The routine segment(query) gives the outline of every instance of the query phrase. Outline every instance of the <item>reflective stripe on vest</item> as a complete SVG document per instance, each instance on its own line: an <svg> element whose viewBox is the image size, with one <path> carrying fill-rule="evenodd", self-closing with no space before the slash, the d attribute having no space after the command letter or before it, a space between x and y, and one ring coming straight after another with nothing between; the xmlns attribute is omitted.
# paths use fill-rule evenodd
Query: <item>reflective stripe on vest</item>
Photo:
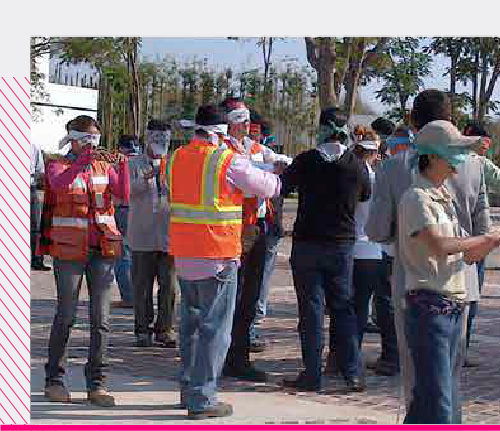
<svg viewBox="0 0 500 431"><path fill-rule="evenodd" d="M83 228L87 228L88 226L88 220L85 218L63 217L53 217L52 220L52 225L58 227L68 227Z"/></svg>
<svg viewBox="0 0 500 431"><path fill-rule="evenodd" d="M105 185L109 184L109 180L107 176L92 176L91 179L92 184L95 185Z"/></svg>
<svg viewBox="0 0 500 431"><path fill-rule="evenodd" d="M171 202L171 222L201 224L215 224L220 225L241 224L242 220L242 206L220 207L219 196L219 184L222 166L227 158L232 155L232 150L219 150L213 147L212 153L205 156L201 185L201 204L195 205ZM175 156L175 152L170 161L169 172L169 183L172 184L172 167Z"/></svg>
<svg viewBox="0 0 500 431"><path fill-rule="evenodd" d="M115 221L114 216L106 215L96 215L95 218L97 224L104 224L115 225Z"/></svg>

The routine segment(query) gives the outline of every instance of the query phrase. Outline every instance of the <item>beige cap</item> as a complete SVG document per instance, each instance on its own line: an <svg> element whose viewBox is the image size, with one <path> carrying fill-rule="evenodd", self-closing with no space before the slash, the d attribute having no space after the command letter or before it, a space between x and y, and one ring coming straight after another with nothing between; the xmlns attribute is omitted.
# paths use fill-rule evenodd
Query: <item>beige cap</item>
<svg viewBox="0 0 500 431"><path fill-rule="evenodd" d="M417 134L414 143L417 147L422 146L431 146L442 145L450 147L470 147L480 142L481 138L480 136L466 136L461 134L457 127L450 122L445 120L437 120L427 123Z"/></svg>

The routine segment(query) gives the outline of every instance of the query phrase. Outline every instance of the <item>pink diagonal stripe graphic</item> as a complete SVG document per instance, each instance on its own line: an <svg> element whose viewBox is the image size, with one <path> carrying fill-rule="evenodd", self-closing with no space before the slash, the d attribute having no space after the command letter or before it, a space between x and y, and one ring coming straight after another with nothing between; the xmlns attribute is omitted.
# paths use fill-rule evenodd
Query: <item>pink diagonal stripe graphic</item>
<svg viewBox="0 0 500 431"><path fill-rule="evenodd" d="M26 185L26 186L30 186L26 180L24 178L19 172L17 169L12 163L8 157L7 159L7 157L1 149L0 148L0 153L5 157L3 158L9 162L9 163ZM3 165L1 165L2 167L3 169ZM4 169L5 171L5 168Z"/></svg>
<svg viewBox="0 0 500 431"><path fill-rule="evenodd" d="M0 241L8 251L10 255L14 258L15 261L28 277L30 277L30 275L19 261L14 255L10 249L10 248L6 246L4 242L0 239ZM25 257L26 257L24 254L22 255Z"/></svg>
<svg viewBox="0 0 500 431"><path fill-rule="evenodd" d="M18 126L16 122L14 122L3 106L4 105L0 104L0 107L6 114L15 126L23 136L30 145L30 142ZM9 132L14 139L16 139L16 142L18 142L17 140L4 123L0 119L0 121ZM26 152L25 153L28 155ZM24 152L24 149L23 150Z"/></svg>
<svg viewBox="0 0 500 431"><path fill-rule="evenodd" d="M13 300L7 291L3 286L1 283L0 286L2 289L7 295L11 301L12 301L19 311L27 321L29 324L30 322L30 318L29 320L19 307L16 302L13 301Z"/></svg>
<svg viewBox="0 0 500 431"><path fill-rule="evenodd" d="M30 202L30 199L25 195L27 194L23 193L17 184L12 178L8 172L7 172L3 166L1 164L2 168L8 177L16 187L24 198L29 202Z"/></svg>
<svg viewBox="0 0 500 431"><path fill-rule="evenodd" d="M21 417L25 424L27 424L26 420L24 418L19 412L10 399L10 398L7 397L1 388L0 387L0 391L9 402L15 410L20 417Z"/></svg>
<svg viewBox="0 0 500 431"><path fill-rule="evenodd" d="M19 98L12 88L10 86L5 79L5 78L2 77L2 78L5 83L9 88L18 100L28 113L30 116L31 114L31 112L30 111Z"/></svg>
<svg viewBox="0 0 500 431"><path fill-rule="evenodd" d="M0 267L0 271L18 294L28 307L29 309L30 307L28 303L27 303L16 288L11 281L10 278L7 277L1 268ZM28 291L29 293L29 290Z"/></svg>
<svg viewBox="0 0 500 431"><path fill-rule="evenodd" d="M26 215L26 216L30 217L30 216L27 212L22 206L12 193L9 188L8 189L4 182L0 179L0 182L5 188L13 198L19 206L21 209ZM23 195L24 199L25 198L27 197ZM29 203L29 198L28 201Z"/></svg>
<svg viewBox="0 0 500 431"><path fill-rule="evenodd" d="M21 85L15 77L13 77L13 78L18 85L28 98L30 98L30 96L28 94Z"/></svg>
<svg viewBox="0 0 500 431"><path fill-rule="evenodd" d="M0 317L4 320L9 328L14 334L19 341L28 352L29 354L30 352L30 351L22 341L19 337L17 333L17 332L14 331L6 319L4 318L3 314L0 313Z"/></svg>
<svg viewBox="0 0 500 431"><path fill-rule="evenodd" d="M16 396L18 399L28 412L29 415L30 413L30 411L25 404L19 397L17 394L17 392L13 390L11 386L7 381L3 375L3 374L0 373L0 377L6 382L8 386L11 390Z"/></svg>
<svg viewBox="0 0 500 431"><path fill-rule="evenodd" d="M27 77L24 77L28 84L31 85L30 82Z"/></svg>
<svg viewBox="0 0 500 431"><path fill-rule="evenodd" d="M23 385L21 385L17 379L12 373L10 370L5 364L1 358L0 357L0 361L9 372L14 379L24 392L28 397L29 399L31 398L27 391L24 389Z"/></svg>
<svg viewBox="0 0 500 431"><path fill-rule="evenodd" d="M30 231L26 225L21 221L17 215L12 209L8 203L7 203L3 197L4 196L0 194L0 198L1 196L3 198L5 203L6 203L17 218L22 224L22 225L28 232L29 233ZM4 212L3 212L0 207L0 211L9 222L11 225L21 237L22 237L12 223L9 218L7 218ZM23 239L24 242L29 246L27 242Z"/></svg>
<svg viewBox="0 0 500 431"><path fill-rule="evenodd" d="M30 171L28 168L28 166L23 163L20 159L17 154L12 148L10 145L5 139L1 133L0 136L7 145L9 148L14 154L19 161L22 167L23 166L25 168L28 173L30 173ZM19 142L18 144L20 145ZM27 154L26 151L25 153Z"/></svg>
<svg viewBox="0 0 500 431"><path fill-rule="evenodd" d="M30 379L22 372L17 363L17 362L14 361L8 352L3 345L0 344L0 345L10 359L18 369L19 371L28 382L29 383L30 383Z"/></svg>
<svg viewBox="0 0 500 431"><path fill-rule="evenodd" d="M8 267L11 271L16 277L26 290L30 293L30 291L28 287L26 285L20 278L17 273L18 272L15 272L10 264L5 258L4 256L0 254L0 256L5 263L6 263ZM4 275L5 277L5 274Z"/></svg>
<svg viewBox="0 0 500 431"><path fill-rule="evenodd" d="M0 407L2 407L2 408L6 413L9 417L12 422L15 423L15 422L10 415L5 409L3 406L4 405L0 403Z"/></svg>
<svg viewBox="0 0 500 431"><path fill-rule="evenodd" d="M30 336L24 328L15 317L10 310L0 298L0 302L2 303L14 320L21 328L27 336L29 339L30 337Z"/></svg>
<svg viewBox="0 0 500 431"><path fill-rule="evenodd" d="M30 126L29 126L21 115L13 105L11 102L2 90L0 88L0 91L4 96L15 111L28 128L30 129Z"/></svg>
<svg viewBox="0 0 500 431"><path fill-rule="evenodd" d="M0 226L4 231L12 242L21 253L24 258L30 263L30 259L24 254L17 244L12 238L8 232L5 229L1 223Z"/></svg>

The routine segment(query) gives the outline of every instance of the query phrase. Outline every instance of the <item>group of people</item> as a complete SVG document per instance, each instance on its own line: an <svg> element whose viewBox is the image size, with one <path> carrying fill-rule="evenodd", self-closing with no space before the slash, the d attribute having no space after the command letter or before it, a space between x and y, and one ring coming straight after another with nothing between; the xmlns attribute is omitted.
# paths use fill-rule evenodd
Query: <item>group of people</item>
<svg viewBox="0 0 500 431"><path fill-rule="evenodd" d="M460 404L457 384L473 324L484 274L483 258L500 243L500 234L491 230L486 187L500 188L500 170L484 156L490 141L485 130L473 123L461 134L451 121L451 104L446 93L426 89L415 98L409 124L397 126L381 117L368 127L349 128L347 116L336 106L321 111L317 146L290 159L266 147L268 124L238 98L227 98L220 106L208 105L199 107L188 143L169 154L171 125L159 120L149 121L142 153L135 136L122 136L118 145L122 155L111 160L95 150L100 140L99 123L83 115L69 122L61 146L67 146L68 154L45 161L44 208L36 255L53 255L58 301L49 341L45 394L52 401L70 401L70 394L64 384L65 354L84 273L90 298L91 342L85 372L90 403L113 407L115 399L105 386L111 291L115 274L123 301L116 305L134 308L136 345L149 348L154 342L170 349L177 346L173 326L176 291L180 287L180 402L191 420L232 415L232 406L217 399L217 381L221 375L263 383L269 377L250 362L250 351L263 351L266 347L255 335L255 321L265 310L277 246L284 232L281 223L283 198L297 190L298 206L292 237L291 267L298 306L298 325L304 370L283 385L306 391L321 391L324 373L340 374L348 392L365 390L361 349L372 297L381 336L381 355L375 363L365 364L384 376L403 375L407 412L405 423L460 423ZM325 308L330 317L329 352L323 369L323 332ZM158 316L154 320L153 283L158 282Z"/></svg>

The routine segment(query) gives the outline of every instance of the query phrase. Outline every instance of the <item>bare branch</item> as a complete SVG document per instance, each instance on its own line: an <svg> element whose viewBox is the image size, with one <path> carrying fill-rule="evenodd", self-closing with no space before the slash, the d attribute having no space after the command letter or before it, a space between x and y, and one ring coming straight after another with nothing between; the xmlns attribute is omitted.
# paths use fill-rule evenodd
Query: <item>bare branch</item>
<svg viewBox="0 0 500 431"><path fill-rule="evenodd" d="M305 37L306 47L307 59L311 66L315 69L317 69L318 65L318 60L316 52L316 44L313 38L309 37Z"/></svg>

